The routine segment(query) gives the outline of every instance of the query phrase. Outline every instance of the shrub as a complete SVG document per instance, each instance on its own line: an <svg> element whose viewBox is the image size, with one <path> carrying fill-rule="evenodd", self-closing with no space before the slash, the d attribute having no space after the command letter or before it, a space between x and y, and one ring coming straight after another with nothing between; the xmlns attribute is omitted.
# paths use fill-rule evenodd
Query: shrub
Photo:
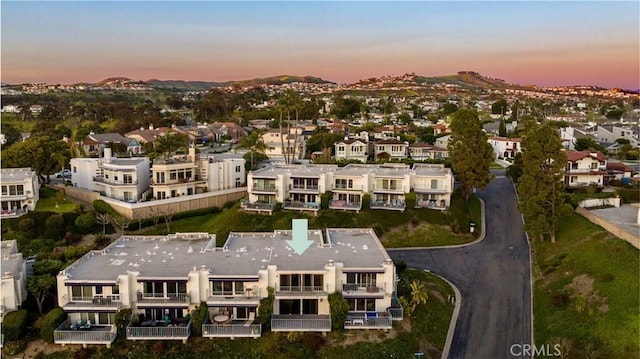
<svg viewBox="0 0 640 359"><path fill-rule="evenodd" d="M636 188L637 189L627 188L617 188L617 193L621 198L624 203L636 203L640 201L640 190Z"/></svg>
<svg viewBox="0 0 640 359"><path fill-rule="evenodd" d="M57 240L63 238L65 235L65 230L66 226L63 218L61 214L56 214L48 217L45 222L45 233L44 237L53 239Z"/></svg>
<svg viewBox="0 0 640 359"><path fill-rule="evenodd" d="M22 352L26 349L27 343L25 340L13 340L15 341L10 341L4 344L3 349L4 354L9 355L14 355L18 354Z"/></svg>
<svg viewBox="0 0 640 359"><path fill-rule="evenodd" d="M66 319L66 315L61 307L56 307L44 316L44 319L41 326L40 331L41 336L46 342L53 343L54 339L54 330Z"/></svg>
<svg viewBox="0 0 640 359"><path fill-rule="evenodd" d="M65 243L68 245L76 244L82 240L82 235L75 233L70 232L72 231L67 231L67 232L65 236Z"/></svg>
<svg viewBox="0 0 640 359"><path fill-rule="evenodd" d="M330 311L333 330L337 330L340 331L344 330L344 323L347 318L348 313L349 309L349 305L340 292L334 292L329 295L328 299L330 307Z"/></svg>
<svg viewBox="0 0 640 359"><path fill-rule="evenodd" d="M268 294L267 298L263 298L260 300L260 304L258 309L258 313L259 317L264 330L270 330L271 318L273 313L274 293L274 289L268 286Z"/></svg>
<svg viewBox="0 0 640 359"><path fill-rule="evenodd" d="M107 235L99 234L98 233L95 237L95 243L96 247L101 248L103 248L107 246L111 241L111 237Z"/></svg>
<svg viewBox="0 0 640 359"><path fill-rule="evenodd" d="M2 324L2 332L4 335L7 342L11 341L15 341L21 339L24 335L27 327L28 321L28 313L26 309L22 309L17 311L11 312L5 315Z"/></svg>
<svg viewBox="0 0 640 359"><path fill-rule="evenodd" d="M96 220L94 216L92 214L88 213L84 213L75 218L74 224L80 233L84 233L82 234L88 233L93 229L96 224Z"/></svg>
<svg viewBox="0 0 640 359"><path fill-rule="evenodd" d="M206 319L208 314L208 305L204 302L202 302L191 315L191 331L194 336L202 336L202 326Z"/></svg>
<svg viewBox="0 0 640 359"><path fill-rule="evenodd" d="M114 319L117 330L118 336L123 337L126 335L126 328L129 324L129 323L132 313L131 309L123 309L116 313Z"/></svg>
<svg viewBox="0 0 640 359"><path fill-rule="evenodd" d="M108 214L112 216L119 216L119 213L112 208L109 204L102 200L94 200L92 204L96 212L104 214Z"/></svg>

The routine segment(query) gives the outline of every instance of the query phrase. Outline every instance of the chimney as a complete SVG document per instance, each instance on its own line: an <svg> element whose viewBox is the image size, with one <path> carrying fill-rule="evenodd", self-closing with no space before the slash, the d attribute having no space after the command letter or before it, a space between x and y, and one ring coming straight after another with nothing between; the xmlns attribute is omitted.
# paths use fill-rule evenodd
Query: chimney
<svg viewBox="0 0 640 359"><path fill-rule="evenodd" d="M189 155L191 162L195 163L196 161L196 154L195 147L194 145L190 145L189 150Z"/></svg>
<svg viewBox="0 0 640 359"><path fill-rule="evenodd" d="M149 130L154 130L154 128L153 124L149 124L149 128L148 126Z"/></svg>
<svg viewBox="0 0 640 359"><path fill-rule="evenodd" d="M106 163L110 163L111 162L112 152L111 148L107 147L105 147L104 150L104 158Z"/></svg>

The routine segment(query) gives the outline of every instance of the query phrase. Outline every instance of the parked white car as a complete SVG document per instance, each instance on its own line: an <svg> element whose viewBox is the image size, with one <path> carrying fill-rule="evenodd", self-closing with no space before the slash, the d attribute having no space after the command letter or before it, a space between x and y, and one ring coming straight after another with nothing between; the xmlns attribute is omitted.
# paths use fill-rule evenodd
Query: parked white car
<svg viewBox="0 0 640 359"><path fill-rule="evenodd" d="M55 172L55 177L58 178L67 178L71 176L71 172L70 169L65 169L56 173Z"/></svg>

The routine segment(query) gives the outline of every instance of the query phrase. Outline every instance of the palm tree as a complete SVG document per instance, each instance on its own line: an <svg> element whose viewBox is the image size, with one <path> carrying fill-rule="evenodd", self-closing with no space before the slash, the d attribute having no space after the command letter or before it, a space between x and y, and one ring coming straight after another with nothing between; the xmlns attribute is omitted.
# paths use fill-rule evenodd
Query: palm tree
<svg viewBox="0 0 640 359"><path fill-rule="evenodd" d="M415 280L410 283L411 293L411 298L410 305L412 313L416 309L418 305L427 303L428 298L428 294L427 290L425 286L422 282L416 281Z"/></svg>
<svg viewBox="0 0 640 359"><path fill-rule="evenodd" d="M264 153L266 146L262 139L261 134L262 136L262 131L253 131L247 136L241 139L239 147L241 148L250 149L251 159L250 168L253 169L255 168L254 159L254 152L260 153Z"/></svg>

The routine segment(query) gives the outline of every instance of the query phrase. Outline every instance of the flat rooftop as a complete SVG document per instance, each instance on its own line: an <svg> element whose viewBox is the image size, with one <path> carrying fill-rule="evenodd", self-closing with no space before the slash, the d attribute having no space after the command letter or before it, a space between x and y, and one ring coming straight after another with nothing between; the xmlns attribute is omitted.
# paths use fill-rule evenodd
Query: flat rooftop
<svg viewBox="0 0 640 359"><path fill-rule="evenodd" d="M310 247L299 256L286 242L291 239L292 231L288 230L270 232L230 233L224 247L215 247L215 235L204 233L177 234L165 236L123 236L102 251L92 251L64 270L69 276L68 281L99 281L104 282L115 281L119 275L123 275L130 271L139 271L139 277L147 278L187 278L190 271L205 266L209 269L211 276L256 276L261 269L266 269L268 265L276 265L279 271L322 271L329 262L342 263L345 268L380 268L390 257L371 228L307 230L308 240L313 241Z"/></svg>
<svg viewBox="0 0 640 359"><path fill-rule="evenodd" d="M0 267L2 271L2 276L9 275L14 275L18 273L22 270L23 260L22 254L18 252L17 246L17 242L14 240L9 240L0 242Z"/></svg>
<svg viewBox="0 0 640 359"><path fill-rule="evenodd" d="M451 174L451 170L449 168L445 168L444 165L430 164L414 164L413 170L416 175L423 176L445 176Z"/></svg>
<svg viewBox="0 0 640 359"><path fill-rule="evenodd" d="M339 167L336 165L314 165L311 164L307 165L274 165L253 171L253 177L274 177L279 174L289 173L292 177L298 176L317 177L324 173L334 172Z"/></svg>
<svg viewBox="0 0 640 359"><path fill-rule="evenodd" d="M5 168L0 171L0 182L4 183L7 182L24 182L25 179L30 179L34 172L29 168Z"/></svg>

